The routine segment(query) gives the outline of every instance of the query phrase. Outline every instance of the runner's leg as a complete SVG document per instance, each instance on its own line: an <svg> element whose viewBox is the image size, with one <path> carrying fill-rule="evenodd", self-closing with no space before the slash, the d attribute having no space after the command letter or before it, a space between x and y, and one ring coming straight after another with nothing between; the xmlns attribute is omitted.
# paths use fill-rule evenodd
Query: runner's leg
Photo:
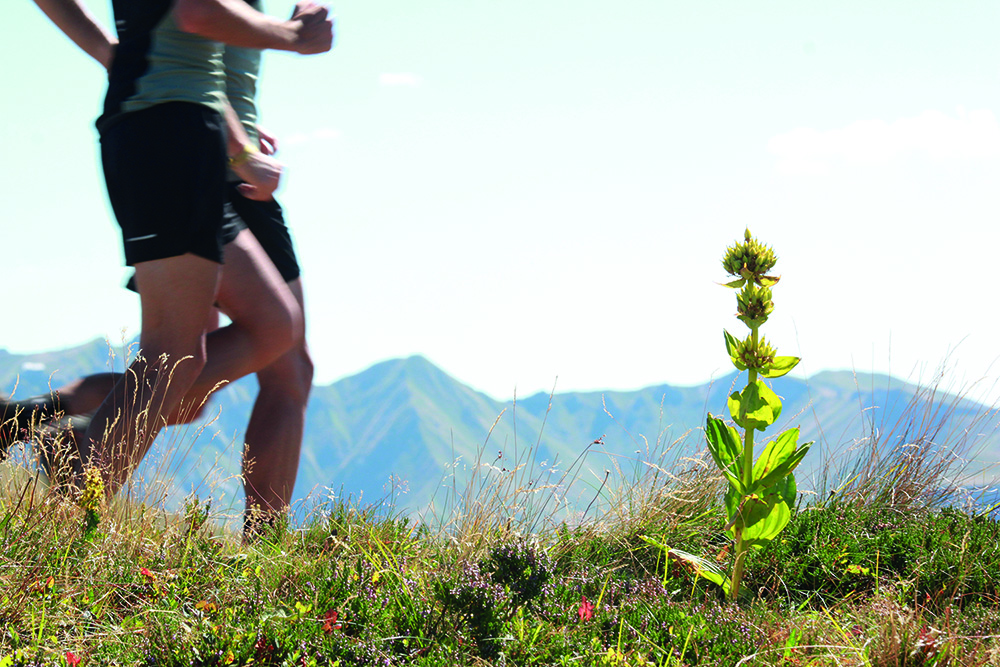
<svg viewBox="0 0 1000 667"><path fill-rule="evenodd" d="M225 263L216 301L232 323L207 335L207 359L203 370L185 400L185 410L200 408L211 393L225 384L265 367L284 354L303 337L303 317L300 305L252 234L244 229L225 249ZM181 415L181 421L190 420L189 416Z"/></svg>
<svg viewBox="0 0 1000 667"><path fill-rule="evenodd" d="M141 351L96 412L79 446L80 460L74 467L81 473L80 464L99 466L105 474L105 490L111 496L117 492L148 450L155 436L204 368L206 353L205 332L210 320L221 265L210 260L189 254L135 264L142 308Z"/></svg>
<svg viewBox="0 0 1000 667"><path fill-rule="evenodd" d="M246 497L246 525L251 525L255 520L266 519L279 515L287 509L291 502L298 467L305 422L306 408L313 378L313 364L303 335L295 347L269 366L257 372L259 391L246 433L243 472ZM299 305L303 306L303 290L300 278L288 284Z"/></svg>
<svg viewBox="0 0 1000 667"><path fill-rule="evenodd" d="M224 249L225 262L218 290L218 303L223 307L233 323L219 330L216 311L206 339L207 358L204 368L177 412L170 414L167 424L189 423L194 420L211 392L264 366L286 352L296 340L302 341L302 308L252 234L244 229ZM73 415L88 414L96 410L121 378L121 373L100 373L80 379L56 390L57 401L47 398L31 399L49 403L44 411L48 416L57 410ZM17 404L28 410L28 401Z"/></svg>

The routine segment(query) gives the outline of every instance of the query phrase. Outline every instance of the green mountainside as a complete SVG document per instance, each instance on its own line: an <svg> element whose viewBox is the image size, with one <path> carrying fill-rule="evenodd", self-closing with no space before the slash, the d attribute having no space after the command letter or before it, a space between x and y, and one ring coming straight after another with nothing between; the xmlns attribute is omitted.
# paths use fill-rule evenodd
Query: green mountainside
<svg viewBox="0 0 1000 667"><path fill-rule="evenodd" d="M606 469L636 470L657 462L664 447L674 442L667 463L703 450L701 431L706 412L724 413L735 375L692 387L660 385L632 391L542 393L512 401L498 401L450 377L422 356L381 362L356 375L313 389L295 498L316 494L354 495L373 502L393 491L400 506L418 510L462 483L478 462L495 464L499 469L524 464L547 470L564 470L584 454L581 477L593 479L595 491ZM800 426L803 439L818 442L799 470L800 488L820 488L825 473L830 484L850 457L850 448L875 433L903 439L931 431L938 446L954 446L961 438L978 453L973 464L978 471L1000 459L1000 445L995 437L996 417L983 405L919 387L885 376L832 371L802 379L783 377L772 383L785 405L776 433L789 426ZM175 501L190 492L219 495L239 508L239 439L246 424L256 388L254 378L246 378L221 392L206 412L206 424L170 429L161 436L138 476L169 491ZM110 355L106 341L96 341L76 348L39 354L15 355L0 350L0 392L22 397L45 392L84 373L123 368L126 355L121 349Z"/></svg>

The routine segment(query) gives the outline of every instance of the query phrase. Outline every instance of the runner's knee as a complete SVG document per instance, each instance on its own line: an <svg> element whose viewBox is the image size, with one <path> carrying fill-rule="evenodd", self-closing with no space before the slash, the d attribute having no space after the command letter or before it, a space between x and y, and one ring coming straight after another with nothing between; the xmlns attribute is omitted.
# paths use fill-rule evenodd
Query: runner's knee
<svg viewBox="0 0 1000 667"><path fill-rule="evenodd" d="M307 400L312 386L314 371L313 361L306 346L300 345L266 368L258 372L258 378L261 392L276 391L298 403L304 404Z"/></svg>
<svg viewBox="0 0 1000 667"><path fill-rule="evenodd" d="M195 348L176 352L174 354L166 353L161 357L164 363L158 364L158 371L165 374L165 380L171 384L175 384L185 389L192 386L206 365L206 358L204 346L196 346Z"/></svg>
<svg viewBox="0 0 1000 667"><path fill-rule="evenodd" d="M269 365L288 353L296 343L302 340L304 331L302 311L293 300L283 304L281 308L276 308L266 319L254 323L256 346L260 359L264 366Z"/></svg>

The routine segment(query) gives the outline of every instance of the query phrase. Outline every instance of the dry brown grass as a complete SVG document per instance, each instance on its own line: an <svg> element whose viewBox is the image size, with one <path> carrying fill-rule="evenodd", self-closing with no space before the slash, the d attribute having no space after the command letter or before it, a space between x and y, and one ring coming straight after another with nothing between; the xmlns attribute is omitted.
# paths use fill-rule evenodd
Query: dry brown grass
<svg viewBox="0 0 1000 667"><path fill-rule="evenodd" d="M861 408L865 430L861 437L847 441L831 453L818 489L822 496L835 495L839 502L885 507L901 511L939 507L960 500L973 479L984 471L971 466L972 462L998 430L1000 413L996 406L986 408L968 398L974 386L953 391L946 383L947 375L941 371L931 383L917 386L893 421L888 415L891 410ZM878 408L897 406L874 406Z"/></svg>

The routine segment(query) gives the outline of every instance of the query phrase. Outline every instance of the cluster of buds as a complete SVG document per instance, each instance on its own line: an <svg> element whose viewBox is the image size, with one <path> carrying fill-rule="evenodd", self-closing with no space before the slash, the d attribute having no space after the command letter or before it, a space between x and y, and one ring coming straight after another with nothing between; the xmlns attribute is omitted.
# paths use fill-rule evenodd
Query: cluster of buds
<svg viewBox="0 0 1000 667"><path fill-rule="evenodd" d="M723 266L730 275L737 276L736 280L725 285L737 290L737 316L752 332L745 340L739 340L726 333L727 350L735 367L740 371L749 370L758 372L765 377L781 377L799 363L796 357L778 357L774 348L758 335L759 327L765 323L774 309L771 287L777 283L780 278L766 274L775 266L777 258L772 248L758 241L746 229L744 241L728 248L723 259Z"/></svg>
<svg viewBox="0 0 1000 667"><path fill-rule="evenodd" d="M728 285L734 287L742 287L744 283L751 282L764 286L769 286L775 284L778 278L766 275L776 264L777 258L772 248L759 242L751 236L748 228L745 233L745 239L743 243L738 243L728 248L723 259L723 266L727 273L740 279Z"/></svg>
<svg viewBox="0 0 1000 667"><path fill-rule="evenodd" d="M85 470L85 478L84 485L77 502L78 506L86 512L98 512L105 495L104 484L103 478L99 470L95 467L90 467Z"/></svg>
<svg viewBox="0 0 1000 667"><path fill-rule="evenodd" d="M84 536L88 539L92 537L100 522L100 509L105 496L105 489L103 477L99 469L95 467L88 467L85 471L83 488L77 500L77 504L84 512Z"/></svg>
<svg viewBox="0 0 1000 667"><path fill-rule="evenodd" d="M759 286L752 282L747 282L737 296L737 307L738 318L751 328L755 328L763 324L774 309L771 292L768 287Z"/></svg>
<svg viewBox="0 0 1000 667"><path fill-rule="evenodd" d="M763 337L755 344L752 335L736 344L732 359L739 370L750 370L765 371L774 364L777 352Z"/></svg>

